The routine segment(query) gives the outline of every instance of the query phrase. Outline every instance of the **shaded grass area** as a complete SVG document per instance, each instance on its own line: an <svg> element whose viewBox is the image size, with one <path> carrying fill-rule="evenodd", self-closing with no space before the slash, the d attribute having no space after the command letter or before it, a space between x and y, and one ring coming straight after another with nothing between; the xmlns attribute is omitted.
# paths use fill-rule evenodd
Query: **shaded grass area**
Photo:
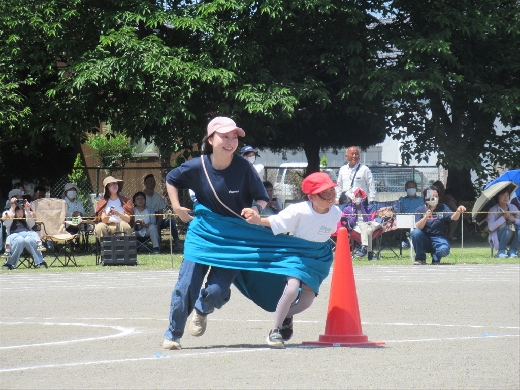
<svg viewBox="0 0 520 390"><path fill-rule="evenodd" d="M169 240L163 240L163 253L159 254L151 254L142 252L138 252L137 258L138 262L138 266L106 266L96 265L95 257L94 253L75 253L75 257L78 267L71 266L67 267L58 266L56 262L55 265L46 269L32 269L20 268L14 271L2 271L6 272L70 272L97 271L108 272L113 270L122 271L126 270L130 271L143 270L158 270L179 269L182 259L182 253L176 253L170 254L169 249ZM486 242L468 242L462 247L461 243L452 243L450 255L442 259L442 264L520 264L520 258L508 258L502 259L491 257L491 252L490 248ZM382 258L374 261L368 261L366 256L361 259L354 259L352 264L356 266L399 265L408 265L412 264L409 253L409 248L402 250L403 257L396 257L394 253L389 249L382 250ZM396 246L391 248L399 255L399 248ZM50 264L51 258L47 256L46 261ZM427 263L431 263L431 259L428 255Z"/></svg>

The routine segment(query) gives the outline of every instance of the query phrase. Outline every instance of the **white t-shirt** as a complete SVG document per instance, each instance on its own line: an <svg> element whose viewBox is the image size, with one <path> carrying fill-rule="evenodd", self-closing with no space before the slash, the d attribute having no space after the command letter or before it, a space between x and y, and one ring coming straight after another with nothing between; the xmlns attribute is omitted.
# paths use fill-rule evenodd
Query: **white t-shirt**
<svg viewBox="0 0 520 390"><path fill-rule="evenodd" d="M155 225L156 223L156 218L148 208L146 207L144 211L140 212L137 208L138 207L134 207L134 212L135 220L144 220L145 225L146 224L150 224Z"/></svg>
<svg viewBox="0 0 520 390"><path fill-rule="evenodd" d="M268 217L270 222L271 228L274 234L292 232L294 236L307 240L317 242L326 242L332 234L336 232L338 223L341 217L341 212L338 208L333 206L326 214L320 214L314 211L310 201L306 201L290 205L279 213Z"/></svg>
<svg viewBox="0 0 520 390"><path fill-rule="evenodd" d="M115 215L110 215L110 210L112 206L118 211L123 214L124 214L124 210L121 203L120 199L116 199L116 200L109 199L106 206L105 213L105 214L110 216L109 219L108 223L117 223L122 222L122 220L119 216Z"/></svg>
<svg viewBox="0 0 520 390"><path fill-rule="evenodd" d="M154 213L165 208L165 202L161 196L156 192L155 191L152 197L147 196L146 194L146 208Z"/></svg>

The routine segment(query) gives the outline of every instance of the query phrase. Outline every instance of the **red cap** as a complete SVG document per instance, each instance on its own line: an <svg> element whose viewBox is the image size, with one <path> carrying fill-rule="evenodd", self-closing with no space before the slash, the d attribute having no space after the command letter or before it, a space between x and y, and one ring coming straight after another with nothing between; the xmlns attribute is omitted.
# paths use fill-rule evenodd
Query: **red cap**
<svg viewBox="0 0 520 390"><path fill-rule="evenodd" d="M359 188L354 189L353 193L354 195L355 196L360 195L363 199L366 198L367 195L366 194L362 189L358 187Z"/></svg>
<svg viewBox="0 0 520 390"><path fill-rule="evenodd" d="M304 179L302 183L302 189L303 193L308 194L317 194L330 188L338 186L339 185L333 182L328 174L324 172L317 172L311 174Z"/></svg>

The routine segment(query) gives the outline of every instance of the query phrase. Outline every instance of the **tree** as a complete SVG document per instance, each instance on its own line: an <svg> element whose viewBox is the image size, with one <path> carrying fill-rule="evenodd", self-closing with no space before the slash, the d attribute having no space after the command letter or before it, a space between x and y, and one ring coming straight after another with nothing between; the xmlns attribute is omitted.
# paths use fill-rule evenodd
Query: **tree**
<svg viewBox="0 0 520 390"><path fill-rule="evenodd" d="M367 10L379 6L377 1L270 1L255 2L243 1L212 2L212 7L200 7L202 18L218 18L219 24L213 25L202 45L219 61L215 64L231 71L236 75L222 93L225 99L217 100L215 111L233 112L246 131L248 143L276 151L287 149L304 149L309 164L307 173L319 170L319 154L322 149L358 145L365 147L383 141L385 134L383 102L379 94L372 92L373 74L377 69L375 59L381 42L370 27L376 19Z"/></svg>
<svg viewBox="0 0 520 390"><path fill-rule="evenodd" d="M319 169L319 148L355 143L365 146L379 142L383 136L381 103L367 98L369 70L373 70L377 43L367 27L373 19L365 9L372 6L372 2L316 1L252 1L248 0L182 1L159 2L140 0L100 3L94 0L78 0L64 4L51 0L35 2L10 0L3 3L6 19L3 26L11 38L4 41L2 51L12 56L17 79L37 78L31 89L21 91L25 104L33 114L21 125L36 149L47 131L62 145L77 144L87 132L95 132L99 121L109 121L115 130L124 131L134 139L145 137L159 145L162 157L182 149L191 154L193 142L200 142L206 122L215 114L231 115L244 124L258 145L275 149L304 148L312 170ZM30 29L25 23L27 19L35 21Z"/></svg>
<svg viewBox="0 0 520 390"><path fill-rule="evenodd" d="M481 175L496 165L509 166L520 166L520 128L520 4L515 0L466 0L454 2L432 0L427 3L408 0L396 0L389 3L388 14L389 22L377 27L383 34L387 34L391 50L382 59L387 65L385 74L386 80L382 87L387 93L387 99L392 102L390 116L390 131L394 130L394 138L403 140L403 160L408 161L414 156L421 160L432 152L437 152L441 164L449 170L447 187L451 187L459 199L474 200L470 171L474 170ZM513 128L499 134L495 127L497 120Z"/></svg>
<svg viewBox="0 0 520 390"><path fill-rule="evenodd" d="M106 132L102 134L91 134L85 144L89 146L95 151L94 156L98 158L100 166L108 175L113 175L115 171L119 170L125 166L127 162L131 161L136 151L136 147L131 144L130 138L125 135L111 132Z"/></svg>

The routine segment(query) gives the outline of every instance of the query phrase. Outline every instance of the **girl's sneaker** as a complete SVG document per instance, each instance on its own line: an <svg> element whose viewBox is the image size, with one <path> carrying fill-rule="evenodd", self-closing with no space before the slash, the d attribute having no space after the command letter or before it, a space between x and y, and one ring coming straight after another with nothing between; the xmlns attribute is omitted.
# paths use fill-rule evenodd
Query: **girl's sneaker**
<svg viewBox="0 0 520 390"><path fill-rule="evenodd" d="M1 257L5 258L9 258L11 255L10 251L8 250L6 250L2 255Z"/></svg>
<svg viewBox="0 0 520 390"><path fill-rule="evenodd" d="M270 332L266 340L268 345L271 347L276 348L284 348L284 344L282 340L282 337L280 333L279 328L278 329L272 330Z"/></svg>
<svg viewBox="0 0 520 390"><path fill-rule="evenodd" d="M41 252L47 251L46 250L46 249L41 242L37 244L37 250Z"/></svg>
<svg viewBox="0 0 520 390"><path fill-rule="evenodd" d="M505 258L510 257L504 252L506 251L499 251L497 255L495 256L498 258Z"/></svg>

